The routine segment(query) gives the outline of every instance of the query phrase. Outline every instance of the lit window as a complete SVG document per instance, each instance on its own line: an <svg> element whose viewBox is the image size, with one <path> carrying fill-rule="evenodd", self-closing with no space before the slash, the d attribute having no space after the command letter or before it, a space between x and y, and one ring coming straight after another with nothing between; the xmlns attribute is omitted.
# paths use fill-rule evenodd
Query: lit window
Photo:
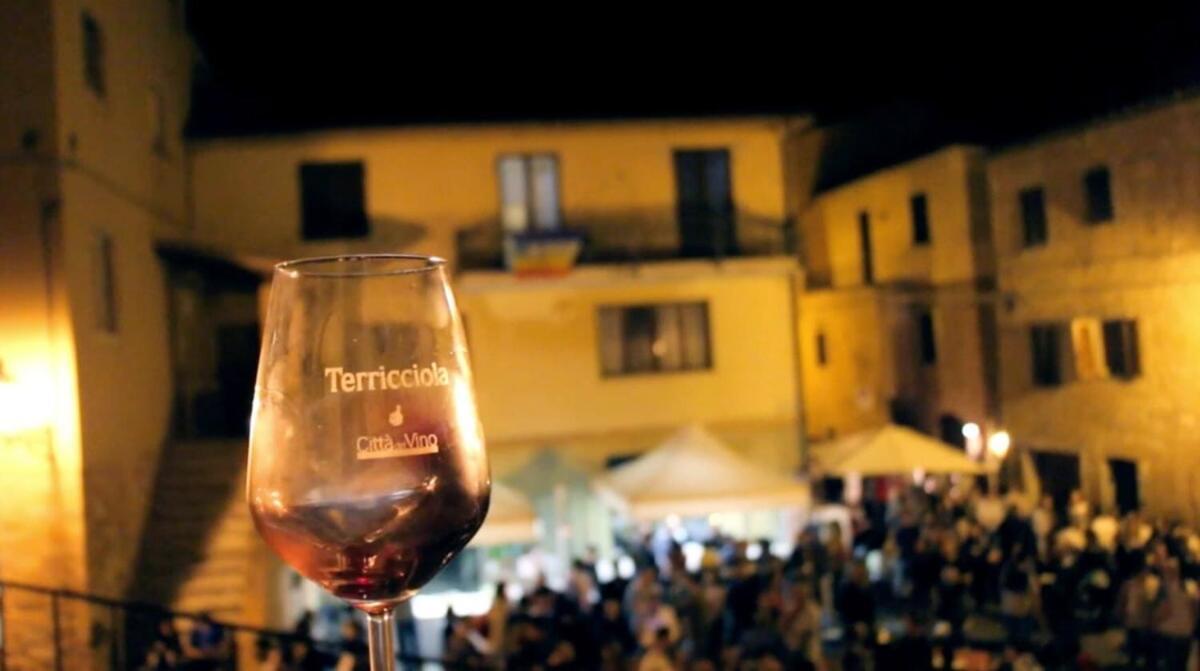
<svg viewBox="0 0 1200 671"><path fill-rule="evenodd" d="M553 154L518 155L501 155L498 164L498 175L501 200L501 228L508 233L520 233L532 230L557 230L560 226L558 162Z"/></svg>
<svg viewBox="0 0 1200 671"><path fill-rule="evenodd" d="M611 376L630 374L710 369L712 364L707 303L701 302L626 306L607 306L599 308L598 314L601 363L603 374Z"/></svg>

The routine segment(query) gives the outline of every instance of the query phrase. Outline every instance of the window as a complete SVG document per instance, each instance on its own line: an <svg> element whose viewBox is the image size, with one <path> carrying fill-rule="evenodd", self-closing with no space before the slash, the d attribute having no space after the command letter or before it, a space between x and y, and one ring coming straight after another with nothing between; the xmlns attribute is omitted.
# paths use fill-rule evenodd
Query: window
<svg viewBox="0 0 1200 671"><path fill-rule="evenodd" d="M1086 171L1083 178L1086 202L1086 208L1085 219L1087 223L1095 224L1111 221L1114 216L1109 171L1107 167L1099 166Z"/></svg>
<svg viewBox="0 0 1200 671"><path fill-rule="evenodd" d="M505 155L499 159L498 174L501 199L501 222L503 231L507 233L518 233L534 230L554 230L560 228L559 182L557 157L551 154Z"/></svg>
<svg viewBox="0 0 1200 671"><path fill-rule="evenodd" d="M363 237L369 235L369 223L366 215L364 189L364 167L361 161L340 163L306 163L301 165L299 170L302 214L302 237L306 240L320 240Z"/></svg>
<svg viewBox="0 0 1200 671"><path fill-rule="evenodd" d="M713 149L675 149L673 155L681 255L687 257L720 257L737 252L734 207L731 180L731 157L728 148Z"/></svg>
<svg viewBox="0 0 1200 671"><path fill-rule="evenodd" d="M105 232L100 232L95 239L94 253L95 285L97 293L95 303L97 307L96 324L103 333L116 334L119 326L118 299L114 242L111 236Z"/></svg>
<svg viewBox="0 0 1200 671"><path fill-rule="evenodd" d="M155 154L166 157L167 153L167 129L165 103L161 91L156 88L152 87L148 89L147 108L149 126L151 130L151 149Z"/></svg>
<svg viewBox="0 0 1200 671"><path fill-rule="evenodd" d="M598 315L602 370L605 376L707 369L712 367L709 330L708 307L704 302L625 306L606 306L599 308Z"/></svg>
<svg viewBox="0 0 1200 671"><path fill-rule="evenodd" d="M1030 327L1033 382L1035 386L1050 387L1061 385L1063 379L1060 347L1063 329L1059 324L1037 324Z"/></svg>
<svg viewBox="0 0 1200 671"><path fill-rule="evenodd" d="M928 214L928 203L926 195L923 192L912 196L910 200L910 206L912 221L912 234L913 244L919 246L929 245L930 241L930 232Z"/></svg>
<svg viewBox="0 0 1200 671"><path fill-rule="evenodd" d="M1104 321L1102 327L1105 359L1109 373L1112 377L1128 379L1134 378L1140 375L1140 362L1139 357L1137 324L1135 320L1122 319Z"/></svg>
<svg viewBox="0 0 1200 671"><path fill-rule="evenodd" d="M815 340L815 344L817 365L820 367L824 367L827 363L827 359L826 338L824 332L817 332Z"/></svg>
<svg viewBox="0 0 1200 671"><path fill-rule="evenodd" d="M86 11L81 14L81 26L82 34L84 75L87 86L99 97L103 97L106 92L104 41L103 30L93 15Z"/></svg>
<svg viewBox="0 0 1200 671"><path fill-rule="evenodd" d="M1019 198L1023 235L1022 239L1024 248L1043 245L1048 241L1048 232L1044 194L1044 190L1040 187L1031 187L1020 191Z"/></svg>
<svg viewBox="0 0 1200 671"><path fill-rule="evenodd" d="M931 313L927 310L920 310L917 314L918 340L920 363L925 366L936 363L937 357L936 344L933 319Z"/></svg>
<svg viewBox="0 0 1200 671"><path fill-rule="evenodd" d="M861 258L862 281L864 285L871 285L874 281L872 240L871 239L870 217L867 211L863 211L858 214L859 226L859 235Z"/></svg>

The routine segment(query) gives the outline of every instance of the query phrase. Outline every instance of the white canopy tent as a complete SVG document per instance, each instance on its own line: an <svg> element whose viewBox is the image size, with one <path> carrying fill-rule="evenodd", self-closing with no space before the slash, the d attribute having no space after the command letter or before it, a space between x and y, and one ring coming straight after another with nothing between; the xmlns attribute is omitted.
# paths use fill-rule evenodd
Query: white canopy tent
<svg viewBox="0 0 1200 671"><path fill-rule="evenodd" d="M484 523L470 543L475 546L485 546L515 543L532 543L537 540L536 527L537 515L531 503L520 493L498 482L493 481L488 515Z"/></svg>
<svg viewBox="0 0 1200 671"><path fill-rule="evenodd" d="M824 475L841 476L856 474L862 476L877 476L907 474L920 470L929 473L983 474L989 471L988 467L971 459L959 449L906 427L889 424L880 428L865 431L814 446L812 455L813 470Z"/></svg>
<svg viewBox="0 0 1200 671"><path fill-rule="evenodd" d="M693 425L683 428L656 448L598 478L595 487L613 505L637 520L648 521L662 519L671 515L688 516L778 508L792 506L807 506L812 502L809 485L785 474L767 469L738 456L702 427Z"/></svg>

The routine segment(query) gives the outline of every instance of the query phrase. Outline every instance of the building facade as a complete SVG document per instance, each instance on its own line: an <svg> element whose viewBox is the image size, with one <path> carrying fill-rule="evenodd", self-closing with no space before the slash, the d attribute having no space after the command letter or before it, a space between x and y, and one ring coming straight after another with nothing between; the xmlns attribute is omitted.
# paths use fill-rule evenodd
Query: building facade
<svg viewBox="0 0 1200 671"><path fill-rule="evenodd" d="M785 175L787 140L807 126L803 119L753 118L477 125L334 131L279 137L198 140L192 147L193 246L250 268L263 259L362 251L405 251L445 256L451 263L470 342L480 408L496 478L527 490L546 522L548 548L578 555L591 543L606 549L612 541L606 516L554 489L543 490L548 453L582 478L645 451L688 423L704 424L744 453L779 468L795 468L801 461L800 397L796 349L796 306L803 279L793 252Z"/></svg>
<svg viewBox="0 0 1200 671"><path fill-rule="evenodd" d="M53 1L3 4L0 17L7 33L0 50L0 97L6 101L0 125L0 285L7 306L0 314L4 404L0 433L0 482L12 504L0 507L0 579L121 596L135 583L134 567L161 446L166 437L170 405L162 393L170 384L164 296L153 241L180 230L185 219L183 125L188 99L190 49L178 3ZM5 644L20 657L7 659L11 668L47 668L52 654L47 600L15 592L6 596ZM115 635L108 622L92 621L87 608L63 605L60 621L68 668L100 667Z"/></svg>
<svg viewBox="0 0 1200 671"><path fill-rule="evenodd" d="M801 301L801 343L806 425L810 438L820 440L892 422L911 425L956 444L962 440L961 426L970 421L982 426L994 418L991 352L992 315L989 303L980 299L991 283L992 266L982 149L966 146L950 146L932 154L865 176L815 196L804 228L822 228L830 286L806 290Z"/></svg>
<svg viewBox="0 0 1200 671"><path fill-rule="evenodd" d="M1000 295L998 299L1002 418L1016 445L1032 451L1045 489L1061 501L1076 487L1101 507L1128 509L1141 503L1151 514L1197 518L1200 506L1195 479L1200 453L1193 443L1200 365L1194 355L1200 343L1192 308L1200 298L1200 227L1200 100L1192 95L1082 127L1057 133L996 153L988 167Z"/></svg>

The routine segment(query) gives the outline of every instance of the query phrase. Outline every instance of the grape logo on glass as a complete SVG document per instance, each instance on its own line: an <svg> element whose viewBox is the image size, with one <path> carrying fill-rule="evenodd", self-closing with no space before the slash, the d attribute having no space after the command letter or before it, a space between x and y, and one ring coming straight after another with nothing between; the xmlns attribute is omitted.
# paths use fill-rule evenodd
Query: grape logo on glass
<svg viewBox="0 0 1200 671"><path fill-rule="evenodd" d="M426 434L410 432L402 434L398 440L388 433L371 436L365 435L358 437L355 442L357 458L361 460L433 454L439 451L439 437L433 433ZM397 404L387 417L389 425L399 428L404 422L405 418L401 406Z"/></svg>

